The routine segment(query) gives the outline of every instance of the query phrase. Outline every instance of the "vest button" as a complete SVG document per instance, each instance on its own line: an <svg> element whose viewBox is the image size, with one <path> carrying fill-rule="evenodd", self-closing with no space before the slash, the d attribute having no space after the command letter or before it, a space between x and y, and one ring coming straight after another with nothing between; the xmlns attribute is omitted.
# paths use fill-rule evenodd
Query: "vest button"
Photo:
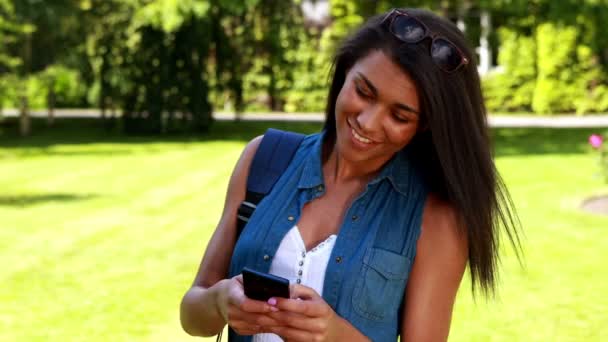
<svg viewBox="0 0 608 342"><path fill-rule="evenodd" d="M266 262L267 261L270 259L270 256L266 254L266 255L263 256L263 258Z"/></svg>
<svg viewBox="0 0 608 342"><path fill-rule="evenodd" d="M357 215L353 215L352 218L353 221L355 221L359 218L358 217Z"/></svg>
<svg viewBox="0 0 608 342"><path fill-rule="evenodd" d="M294 217L293 216L289 216L288 219L290 221L294 221Z"/></svg>
<svg viewBox="0 0 608 342"><path fill-rule="evenodd" d="M342 258L343 257L339 256L338 257L337 256L335 260L336 262L337 263L341 263L342 262Z"/></svg>

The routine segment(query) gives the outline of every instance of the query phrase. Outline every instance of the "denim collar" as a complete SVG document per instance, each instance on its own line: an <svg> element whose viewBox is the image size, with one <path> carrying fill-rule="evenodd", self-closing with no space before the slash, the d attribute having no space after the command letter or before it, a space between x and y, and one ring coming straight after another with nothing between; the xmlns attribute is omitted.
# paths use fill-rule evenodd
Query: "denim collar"
<svg viewBox="0 0 608 342"><path fill-rule="evenodd" d="M396 191L404 195L407 193L408 183L410 179L411 165L409 159L408 149L405 148L394 155L383 167L380 173L370 182L368 186L378 183L385 179L387 179ZM318 133L312 149L313 153L310 154L304 162L304 167L298 183L298 188L303 189L314 188L324 184L322 165L322 161L323 143L326 131Z"/></svg>

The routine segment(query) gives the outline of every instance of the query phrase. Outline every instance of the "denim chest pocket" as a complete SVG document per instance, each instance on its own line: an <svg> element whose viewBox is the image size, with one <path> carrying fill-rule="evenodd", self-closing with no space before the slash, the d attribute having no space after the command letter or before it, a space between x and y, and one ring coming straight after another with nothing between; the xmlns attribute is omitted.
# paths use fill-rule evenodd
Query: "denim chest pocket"
<svg viewBox="0 0 608 342"><path fill-rule="evenodd" d="M377 248L370 248L366 253L364 258L360 276L355 285L352 300L354 310L362 316L375 321L381 321L389 317L397 311L402 301L406 284L411 266L411 262L408 257L389 251Z"/></svg>

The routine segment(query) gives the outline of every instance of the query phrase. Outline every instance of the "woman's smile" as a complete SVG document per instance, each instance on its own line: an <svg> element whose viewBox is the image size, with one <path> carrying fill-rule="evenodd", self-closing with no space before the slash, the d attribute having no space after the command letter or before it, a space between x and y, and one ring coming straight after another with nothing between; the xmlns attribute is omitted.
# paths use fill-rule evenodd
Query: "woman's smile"
<svg viewBox="0 0 608 342"><path fill-rule="evenodd" d="M350 129L351 135L351 141L355 148L359 149L360 150L364 150L369 149L378 144L379 143L369 138L362 134L357 132L350 120L347 120L348 125Z"/></svg>
<svg viewBox="0 0 608 342"><path fill-rule="evenodd" d="M417 88L413 80L397 65L381 51L374 51L357 62L347 73L345 82L338 96L336 103L336 120L337 142L336 146L338 154L342 159L357 165L357 169L363 172L370 172L378 170L410 141L417 132L419 104Z"/></svg>

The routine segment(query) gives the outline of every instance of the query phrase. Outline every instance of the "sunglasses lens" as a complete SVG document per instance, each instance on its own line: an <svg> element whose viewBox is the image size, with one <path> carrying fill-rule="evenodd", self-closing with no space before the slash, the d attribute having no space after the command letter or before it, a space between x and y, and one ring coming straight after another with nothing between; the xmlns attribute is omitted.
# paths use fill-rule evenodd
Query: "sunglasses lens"
<svg viewBox="0 0 608 342"><path fill-rule="evenodd" d="M392 23L391 30L396 37L405 42L412 43L416 43L423 39L426 35L426 31L425 27L421 25L418 21L410 17L403 15L399 15L394 19Z"/></svg>
<svg viewBox="0 0 608 342"><path fill-rule="evenodd" d="M452 72L456 70L463 62L463 58L454 45L450 42L442 38L438 38L433 41L431 48L431 54L434 61L441 69L448 72Z"/></svg>

